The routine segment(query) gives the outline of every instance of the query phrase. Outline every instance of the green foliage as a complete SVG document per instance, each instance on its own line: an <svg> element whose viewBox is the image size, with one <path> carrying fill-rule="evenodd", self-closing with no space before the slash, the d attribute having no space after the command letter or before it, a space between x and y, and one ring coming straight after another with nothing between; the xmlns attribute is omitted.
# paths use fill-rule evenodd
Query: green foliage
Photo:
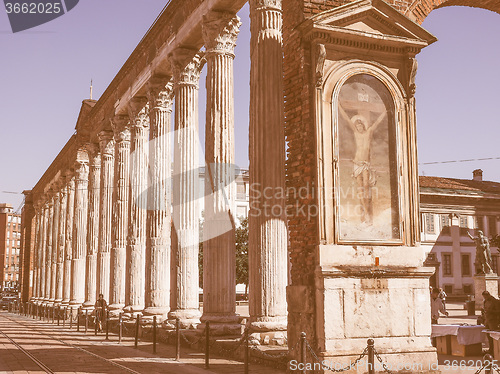
<svg viewBox="0 0 500 374"><path fill-rule="evenodd" d="M241 225L235 229L236 255L236 280L237 284L246 284L246 290L245 294L247 294L249 280L248 249L248 218L246 218L241 221ZM203 289L203 241L200 239L199 248L198 264L199 268L199 286ZM203 228L202 223L200 223L200 238L202 238L202 234Z"/></svg>
<svg viewBox="0 0 500 374"><path fill-rule="evenodd" d="M245 293L245 297L247 294L249 279L248 247L248 218L246 218L241 221L241 225L235 230L236 250L236 284L246 284Z"/></svg>

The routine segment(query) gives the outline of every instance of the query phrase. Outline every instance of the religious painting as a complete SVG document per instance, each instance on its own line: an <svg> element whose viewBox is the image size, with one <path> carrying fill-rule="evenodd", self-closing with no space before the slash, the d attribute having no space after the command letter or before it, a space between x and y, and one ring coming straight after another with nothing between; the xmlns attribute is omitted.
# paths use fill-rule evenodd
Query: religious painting
<svg viewBox="0 0 500 374"><path fill-rule="evenodd" d="M338 228L339 240L348 242L397 241L401 238L398 178L397 145L394 100L386 86L377 78L368 74L358 74L349 78L341 88L338 99L338 129L337 133L338 149Z"/></svg>

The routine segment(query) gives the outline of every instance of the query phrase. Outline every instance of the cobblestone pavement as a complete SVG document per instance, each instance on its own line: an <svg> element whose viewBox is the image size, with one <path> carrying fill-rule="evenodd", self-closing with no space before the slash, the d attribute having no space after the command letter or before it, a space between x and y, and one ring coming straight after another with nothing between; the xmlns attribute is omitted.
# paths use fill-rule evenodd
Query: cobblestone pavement
<svg viewBox="0 0 500 374"><path fill-rule="evenodd" d="M152 342L140 342L138 349L134 349L134 339L129 337L124 337L119 345L117 335L110 334L111 341L105 341L105 336L101 335L78 333L74 328L70 331L67 324L65 328L50 323L4 312L0 312L0 374L9 373L110 373L162 373L167 374L174 373L199 374L206 373L235 374L244 373L244 365L240 362L217 358L211 359L210 370L204 370L204 354L183 347L180 362L175 361L175 347L164 344L157 344L157 354L152 354ZM250 374L283 374L283 371L255 364L250 364ZM41 362L42 367L38 366L35 361Z"/></svg>

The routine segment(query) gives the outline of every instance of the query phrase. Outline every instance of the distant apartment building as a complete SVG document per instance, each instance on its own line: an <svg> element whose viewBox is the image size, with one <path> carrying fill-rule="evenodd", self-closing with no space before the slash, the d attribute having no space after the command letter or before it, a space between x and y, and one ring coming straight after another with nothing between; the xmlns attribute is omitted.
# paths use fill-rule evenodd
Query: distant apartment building
<svg viewBox="0 0 500 374"><path fill-rule="evenodd" d="M475 170L471 180L421 176L420 181L421 241L428 254L426 262L427 266L435 267L436 271L431 280L431 286L443 288L448 295L466 295L474 293L475 257L476 250L475 243L468 237L467 232L476 237L478 230L482 230L487 237L492 238L500 232L500 183L482 180L482 170ZM491 247L493 263L492 268L498 275L499 267L499 250L495 247Z"/></svg>
<svg viewBox="0 0 500 374"><path fill-rule="evenodd" d="M19 280L19 271L21 240L21 215L14 213L13 206L4 203L0 205L0 275L1 283L0 288L3 290L17 291Z"/></svg>

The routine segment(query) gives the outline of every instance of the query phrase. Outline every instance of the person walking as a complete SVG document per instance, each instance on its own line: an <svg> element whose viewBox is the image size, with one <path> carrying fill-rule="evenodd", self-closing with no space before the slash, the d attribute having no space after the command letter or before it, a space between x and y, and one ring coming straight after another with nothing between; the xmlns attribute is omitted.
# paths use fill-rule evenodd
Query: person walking
<svg viewBox="0 0 500 374"><path fill-rule="evenodd" d="M96 323L98 327L98 331L101 332L102 330L102 321L104 320L105 314L107 307L107 303L105 299L104 298L103 294L99 294L98 300L97 300L95 304L96 318Z"/></svg>

